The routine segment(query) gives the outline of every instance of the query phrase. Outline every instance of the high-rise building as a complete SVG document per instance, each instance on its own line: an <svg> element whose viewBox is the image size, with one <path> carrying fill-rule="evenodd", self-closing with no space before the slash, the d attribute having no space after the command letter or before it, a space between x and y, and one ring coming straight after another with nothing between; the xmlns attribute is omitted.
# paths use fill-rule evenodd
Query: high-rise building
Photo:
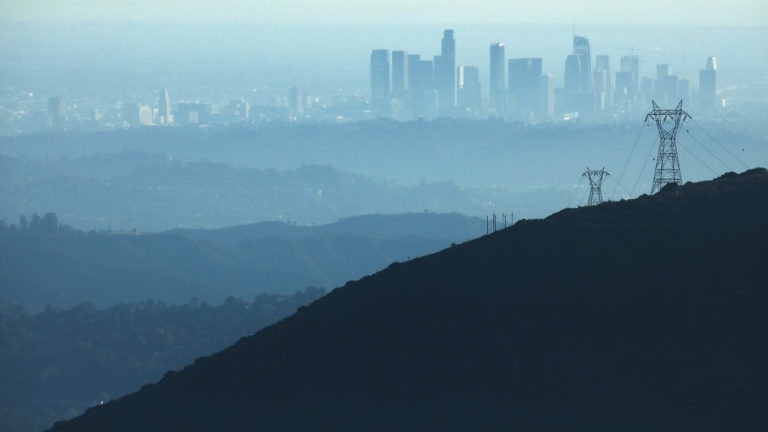
<svg viewBox="0 0 768 432"><path fill-rule="evenodd" d="M435 63L436 83L438 92L439 110L440 114L450 114L456 103L456 48L453 29L445 29L441 43L441 53L439 61Z"/></svg>
<svg viewBox="0 0 768 432"><path fill-rule="evenodd" d="M577 55L573 54L566 57L564 85L567 92L576 92L581 91L582 75L582 70L581 57Z"/></svg>
<svg viewBox="0 0 768 432"><path fill-rule="evenodd" d="M509 109L517 116L521 115L528 117L537 111L537 105L539 90L539 84L538 82L542 72L542 58L520 58L508 60L508 90L515 102L515 106Z"/></svg>
<svg viewBox="0 0 768 432"><path fill-rule="evenodd" d="M304 111L304 106L303 93L300 89L295 86L292 86L289 91L288 99L289 98L290 117L296 119L303 117Z"/></svg>
<svg viewBox="0 0 768 432"><path fill-rule="evenodd" d="M548 118L554 114L554 101L555 97L554 92L554 77L549 74L544 74L539 77L538 82L538 98L536 117L541 120Z"/></svg>
<svg viewBox="0 0 768 432"><path fill-rule="evenodd" d="M392 94L399 99L404 99L407 93L408 87L409 61L409 56L407 51L401 50L401 51L392 51Z"/></svg>
<svg viewBox="0 0 768 432"><path fill-rule="evenodd" d="M418 69L418 64L421 60L420 55L416 54L410 54L406 57L408 58L407 69L408 80L407 85L407 89L408 99L412 99L412 83L414 79L416 72L417 67Z"/></svg>
<svg viewBox="0 0 768 432"><path fill-rule="evenodd" d="M626 73L630 74L631 80L630 94L630 98L634 97L639 90L640 84L640 63L638 55L631 55L629 56L623 56L620 61L620 71Z"/></svg>
<svg viewBox="0 0 768 432"><path fill-rule="evenodd" d="M500 112L504 112L504 105L506 89L505 86L505 49L504 44L499 42L490 45L490 84L489 93L490 105Z"/></svg>
<svg viewBox="0 0 768 432"><path fill-rule="evenodd" d="M459 66L457 70L458 98L458 105L463 108L467 109L476 110L480 108L482 100L481 91L481 85L479 79L479 68L475 66Z"/></svg>
<svg viewBox="0 0 768 432"><path fill-rule="evenodd" d="M171 104L168 93L167 89L163 88L160 92L158 99L158 124L169 124L173 122L173 119L171 109Z"/></svg>
<svg viewBox="0 0 768 432"><path fill-rule="evenodd" d="M607 55L596 55L595 72L593 75L593 87L598 95L599 99L603 101L602 109L608 108L613 102L613 85L610 64L610 57ZM595 82L596 77L601 79L600 83Z"/></svg>
<svg viewBox="0 0 768 432"><path fill-rule="evenodd" d="M629 72L620 71L615 74L615 79L614 102L615 104L620 106L620 108L627 109L631 107L631 102L633 98L634 88L634 80L632 74Z"/></svg>
<svg viewBox="0 0 768 432"><path fill-rule="evenodd" d="M383 49L374 49L371 54L371 109L374 114L382 116L389 116L391 112L390 79L390 55L389 50Z"/></svg>
<svg viewBox="0 0 768 432"><path fill-rule="evenodd" d="M179 102L174 117L175 122L183 124L209 124L212 120L212 108L209 103L199 102Z"/></svg>
<svg viewBox="0 0 768 432"><path fill-rule="evenodd" d="M659 64L657 67L657 74L653 84L654 90L654 97L657 102L661 104L667 105L675 103L679 100L678 94L678 79L676 75L671 75L671 70L669 64Z"/></svg>
<svg viewBox="0 0 768 432"><path fill-rule="evenodd" d="M711 109L715 106L716 94L716 85L717 65L715 57L708 57L705 68L699 71L699 102L703 110L704 109Z"/></svg>
<svg viewBox="0 0 768 432"><path fill-rule="evenodd" d="M131 102L127 102L122 104L122 117L123 123L129 127L137 127L143 125L153 125L153 109L149 106Z"/></svg>
<svg viewBox="0 0 768 432"><path fill-rule="evenodd" d="M248 120L250 112L250 105L242 98L240 99L231 99L229 103L220 111L220 119L222 122L235 123Z"/></svg>
<svg viewBox="0 0 768 432"><path fill-rule="evenodd" d="M49 127L56 128L61 127L63 121L63 117L64 111L63 101L61 97L53 97L48 99L47 106L47 110Z"/></svg>
<svg viewBox="0 0 768 432"><path fill-rule="evenodd" d="M574 36L573 43L573 54L579 56L580 62L580 91L592 91L592 79L591 56L591 48L588 38L581 36Z"/></svg>
<svg viewBox="0 0 768 432"><path fill-rule="evenodd" d="M136 126L140 124L140 115L139 117L140 108L139 104L131 102L127 102L122 104L122 117L123 122L129 126Z"/></svg>
<svg viewBox="0 0 768 432"><path fill-rule="evenodd" d="M433 60L417 60L412 65L412 75L409 75L409 92L411 96L411 103L412 109L416 115L430 118L436 116L436 107L437 93L435 87L435 77Z"/></svg>

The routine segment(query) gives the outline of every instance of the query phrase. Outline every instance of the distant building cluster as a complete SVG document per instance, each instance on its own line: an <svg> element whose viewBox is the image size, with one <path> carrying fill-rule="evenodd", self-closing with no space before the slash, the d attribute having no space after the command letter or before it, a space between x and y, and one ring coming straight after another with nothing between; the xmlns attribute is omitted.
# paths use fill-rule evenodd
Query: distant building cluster
<svg viewBox="0 0 768 432"><path fill-rule="evenodd" d="M573 53L566 57L564 65L563 86L556 88L554 75L542 73L542 58L507 58L504 43L497 42L490 44L489 61L489 88L486 99L481 91L480 70L477 66L456 65L456 42L453 29L446 29L443 34L440 54L428 59L404 50L373 49L370 60L370 110L375 116L403 119L418 117L429 118L452 116L486 117L491 116L527 121L547 121L555 119L594 118L647 109L652 99L663 105L675 104L682 99L688 102L691 96L690 81L671 73L669 64L657 65L655 78L640 75L640 58L636 55L621 56L619 69L612 74L610 55L596 55L593 62L592 48L588 37L573 35ZM713 110L717 104L716 89L716 60L710 56L699 76L698 105L702 110Z"/></svg>
<svg viewBox="0 0 768 432"><path fill-rule="evenodd" d="M448 117L481 119L492 118L531 122L565 121L578 118L596 121L607 120L647 110L652 99L662 106L673 106L681 99L700 116L725 105L723 95L718 96L716 59L709 56L696 78L691 79L676 75L669 64L656 65L655 76L642 76L640 57L633 52L620 58L616 65L608 54L593 55L592 45L587 37L574 35L572 51L555 70L564 71L561 78L545 72L542 58L508 58L511 50L502 42L490 43L487 70L477 65L464 65L457 58L457 42L453 29L443 30L439 55L427 56L403 50L373 49L370 56L370 94L365 87L362 76L360 86L347 89L313 89L324 96L317 96L296 85L283 89L255 88L248 97L230 98L230 94L247 94L248 88L228 89L220 95L221 87L205 93L208 100L188 99L174 100L167 89L128 91L118 96L84 95L68 95L69 101L60 96L38 95L27 90L0 86L0 136L49 130L96 130L147 127L184 126L200 127L235 124L260 124L270 122L341 122L381 118L404 120Z"/></svg>

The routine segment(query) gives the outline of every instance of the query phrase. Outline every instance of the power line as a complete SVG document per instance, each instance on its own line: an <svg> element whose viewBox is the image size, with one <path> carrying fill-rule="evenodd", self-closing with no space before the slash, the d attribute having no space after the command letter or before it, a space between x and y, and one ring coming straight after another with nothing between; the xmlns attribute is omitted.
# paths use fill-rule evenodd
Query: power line
<svg viewBox="0 0 768 432"><path fill-rule="evenodd" d="M695 124L713 141L743 166L747 169L751 168L740 159L726 147L721 143L700 124L696 120L692 119Z"/></svg>
<svg viewBox="0 0 768 432"><path fill-rule="evenodd" d="M733 171L731 167L710 150L702 143L693 136L690 132L686 130L686 131L688 135L692 140L698 144L714 158L718 161L730 171Z"/></svg>
<svg viewBox="0 0 768 432"><path fill-rule="evenodd" d="M617 185L614 189L612 196L615 196L616 189L621 182L635 150L638 143L639 142L644 129L647 123L648 122L644 121L642 126L641 126L638 134L632 146L632 148L628 157L621 172L620 176L616 184Z"/></svg>
<svg viewBox="0 0 768 432"><path fill-rule="evenodd" d="M639 175L635 182L631 192L629 196L634 196L635 191L638 185L640 180L643 175L649 160L651 159L651 156L653 152L654 148L652 145L648 154L644 162Z"/></svg>
<svg viewBox="0 0 768 432"><path fill-rule="evenodd" d="M614 180L612 176L610 176L606 179L610 180L616 184L616 185L614 189L614 193L610 196L614 199L615 199L615 191L617 188L621 188L625 195L626 194L628 197L632 195L622 186Z"/></svg>
<svg viewBox="0 0 768 432"><path fill-rule="evenodd" d="M691 156L695 159L716 176L718 175L718 173L708 165L704 162L690 150L681 145L679 146L684 150Z"/></svg>
<svg viewBox="0 0 768 432"><path fill-rule="evenodd" d="M579 188L581 183L583 180L583 176L581 176L579 180L579 182L574 188L572 193L566 206L566 208L569 208L574 197L576 193Z"/></svg>

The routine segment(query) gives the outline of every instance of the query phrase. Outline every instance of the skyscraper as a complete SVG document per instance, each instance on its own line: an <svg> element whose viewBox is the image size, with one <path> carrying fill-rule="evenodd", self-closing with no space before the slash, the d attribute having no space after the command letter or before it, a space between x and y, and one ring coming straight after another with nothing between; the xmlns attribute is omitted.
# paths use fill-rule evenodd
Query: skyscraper
<svg viewBox="0 0 768 432"><path fill-rule="evenodd" d="M610 64L610 57L607 55L596 55L595 70L596 74L593 74L593 86L595 91L599 93L599 97L603 102L602 108L604 109L611 105L613 101L613 85ZM595 77L599 77L602 81L599 84L595 81Z"/></svg>
<svg viewBox="0 0 768 432"><path fill-rule="evenodd" d="M459 66L457 70L458 92L458 105L463 108L475 110L480 108L482 99L481 92L481 87L479 79L479 69L475 66Z"/></svg>
<svg viewBox="0 0 768 432"><path fill-rule="evenodd" d="M289 91L289 98L290 118L297 119L303 117L304 111L303 94L301 90L295 86L292 86Z"/></svg>
<svg viewBox="0 0 768 432"><path fill-rule="evenodd" d="M411 99L411 107L415 114L424 117L432 117L435 115L437 94L435 88L435 77L433 61L429 60L417 60L409 64L412 74L409 75L409 91Z"/></svg>
<svg viewBox="0 0 768 432"><path fill-rule="evenodd" d="M162 124L169 124L173 122L173 119L171 111L171 104L168 93L167 89L163 88L160 92L158 100L158 119L157 123Z"/></svg>
<svg viewBox="0 0 768 432"><path fill-rule="evenodd" d="M567 92L576 92L581 91L582 78L582 72L581 57L575 54L573 54L566 57L564 86Z"/></svg>
<svg viewBox="0 0 768 432"><path fill-rule="evenodd" d="M490 105L500 111L504 111L505 90L505 48L503 43L498 42L490 45L490 86L489 90L490 101Z"/></svg>
<svg viewBox="0 0 768 432"><path fill-rule="evenodd" d="M539 77L538 82L538 98L536 117L541 120L549 117L554 114L554 77L549 74L544 74Z"/></svg>
<svg viewBox="0 0 768 432"><path fill-rule="evenodd" d="M508 60L508 90L515 102L515 106L511 109L515 115L530 115L537 111L537 103L539 91L539 84L538 82L542 72L542 58L520 58Z"/></svg>
<svg viewBox="0 0 768 432"><path fill-rule="evenodd" d="M630 92L630 97L634 97L639 90L640 84L640 63L638 55L631 55L629 56L623 56L620 61L620 71L626 73L630 74L631 81Z"/></svg>
<svg viewBox="0 0 768 432"><path fill-rule="evenodd" d="M574 36L573 43L573 54L579 56L580 62L580 91L592 91L592 79L591 56L591 49L589 41L586 37L578 36Z"/></svg>
<svg viewBox="0 0 768 432"><path fill-rule="evenodd" d="M63 120L63 110L64 112L62 97L53 97L48 99L47 106L47 110L49 127L56 128L60 128Z"/></svg>
<svg viewBox="0 0 768 432"><path fill-rule="evenodd" d="M374 49L371 54L371 109L374 114L382 116L390 116L390 69L389 50L383 49Z"/></svg>
<svg viewBox="0 0 768 432"><path fill-rule="evenodd" d="M407 51L392 51L392 92L394 96L399 98L404 99L408 89L409 56Z"/></svg>
<svg viewBox="0 0 768 432"><path fill-rule="evenodd" d="M716 85L717 65L715 57L708 57L705 68L699 71L699 102L702 109L711 109L715 106L716 92Z"/></svg>
<svg viewBox="0 0 768 432"><path fill-rule="evenodd" d="M439 63L435 63L436 69L436 81L438 93L439 107L440 114L449 114L453 109L456 103L456 65L455 61L456 51L454 35L453 29L445 29L441 43L441 53Z"/></svg>

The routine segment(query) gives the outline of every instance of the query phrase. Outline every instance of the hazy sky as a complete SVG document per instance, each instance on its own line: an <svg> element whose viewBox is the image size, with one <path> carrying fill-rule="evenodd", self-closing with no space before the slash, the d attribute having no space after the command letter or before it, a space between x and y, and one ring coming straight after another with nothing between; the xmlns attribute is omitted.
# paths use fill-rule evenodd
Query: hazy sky
<svg viewBox="0 0 768 432"><path fill-rule="evenodd" d="M519 2L502 0L228 0L1 0L0 15L6 20L85 21L244 21L286 23L318 23L359 22L412 24L419 23L520 22L639 23L645 24L728 25L768 25L768 0L634 0L630 2L622 0L542 0Z"/></svg>

